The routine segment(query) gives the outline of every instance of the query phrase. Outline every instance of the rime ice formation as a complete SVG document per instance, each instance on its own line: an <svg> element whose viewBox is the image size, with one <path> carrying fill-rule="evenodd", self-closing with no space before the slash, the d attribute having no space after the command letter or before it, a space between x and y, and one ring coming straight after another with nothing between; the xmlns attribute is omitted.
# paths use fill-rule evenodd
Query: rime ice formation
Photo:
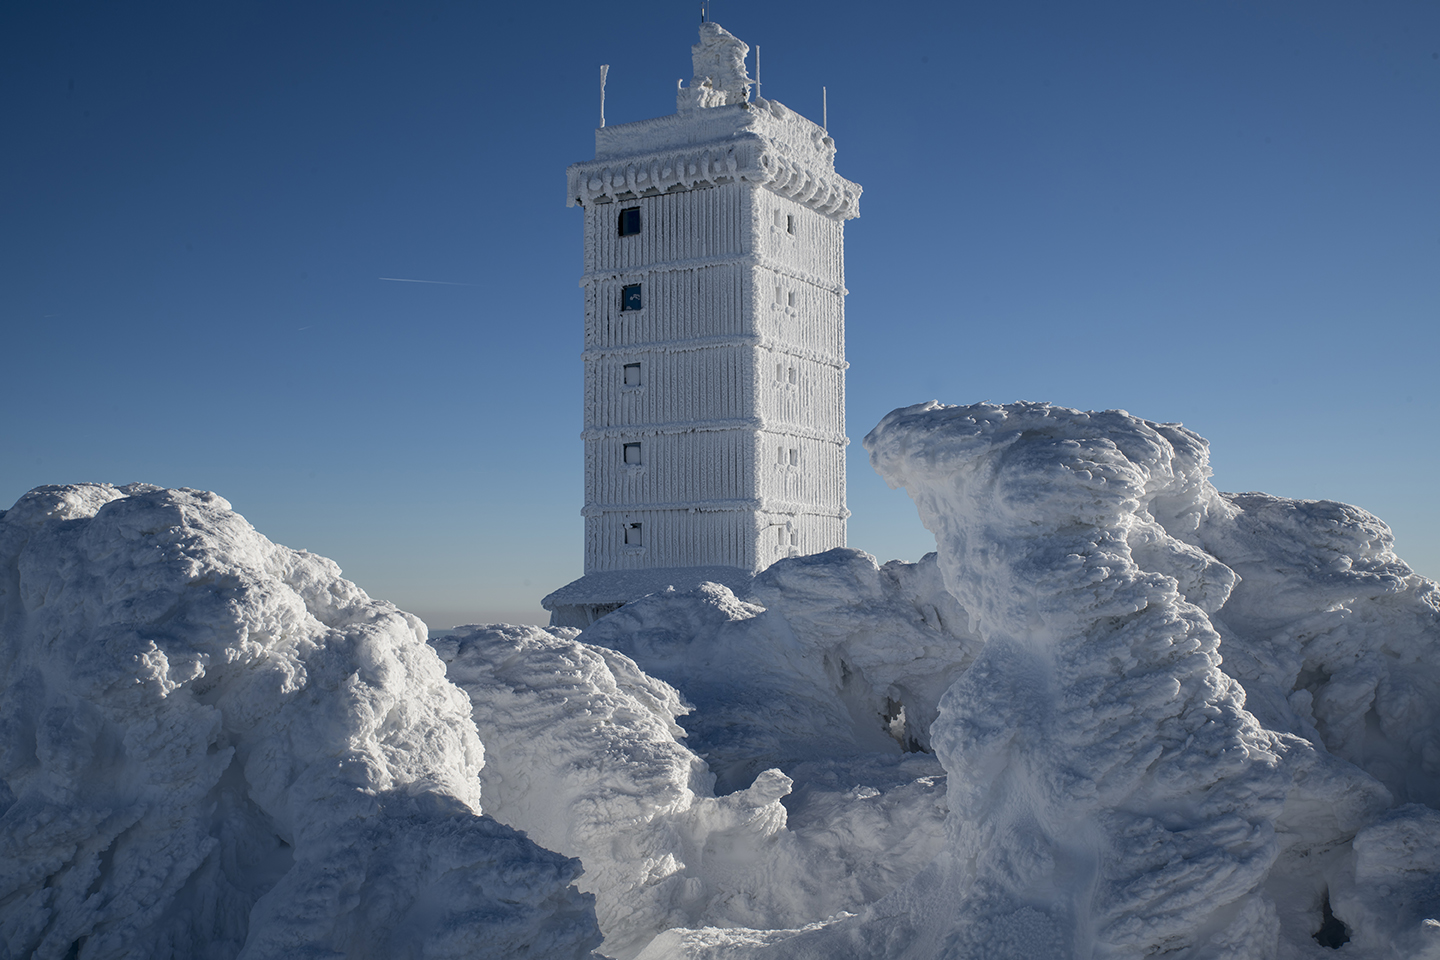
<svg viewBox="0 0 1440 960"><path fill-rule="evenodd" d="M581 867L479 813L482 752L463 693L448 683L417 619L364 595L331 561L270 543L213 493L90 484L36 489L0 515L0 935L0 955L45 958L516 957L584 957L599 940L589 899L571 886Z"/></svg>
<svg viewBox="0 0 1440 960"><path fill-rule="evenodd" d="M584 208L584 330L585 577L543 599L555 625L581 626L648 591L624 574L661 571L659 586L687 581L695 568L730 568L718 579L729 584L780 559L845 545L844 304L843 225L858 214L859 187L834 173L835 144L822 128L773 101L749 100L744 58L748 47L716 24L706 23L692 52L694 81L679 91L677 114L596 129L596 158L568 168L568 202Z"/></svg>
<svg viewBox="0 0 1440 960"><path fill-rule="evenodd" d="M1354 506L1215 491L1203 439L1177 425L1036 404L947 407L931 403L892 412L865 440L877 470L911 494L939 549L918 563L885 563L850 548L779 560L755 577L657 590L585 628L471 626L423 644L421 625L342 580L331 562L269 544L214 495L143 487L41 488L0 517L4 700L0 700L0 935L5 955L276 957L302 952L370 956L585 956L603 934L598 954L623 960L885 960L1174 957L1184 960L1440 959L1440 588L1399 561L1385 525Z"/></svg>
<svg viewBox="0 0 1440 960"><path fill-rule="evenodd" d="M731 104L737 105L749 102L749 85L754 82L748 77L745 60L750 48L715 22L703 22L700 27L700 42L692 47L692 57L694 76L689 88L681 88L677 93L677 112L682 113L702 108L710 108Z"/></svg>
<svg viewBox="0 0 1440 960"><path fill-rule="evenodd" d="M433 641L453 680L469 693L489 758L481 777L490 812L549 848L582 858L587 870L580 887L595 892L606 956L631 958L658 933L669 928L705 926L788 928L862 904L898 886L929 860L929 845L939 839L943 803L934 763L922 755L906 762L893 739L887 754L838 765L813 762L795 769L802 782L801 796L789 796L794 780L772 767L748 778L744 787L716 799L708 765L676 738L685 735L675 722L690 710L672 687L641 672L629 656L573 639L576 631L564 628L492 626L463 628ZM743 616L753 614L723 588L701 591L696 605L717 604Z"/></svg>
<svg viewBox="0 0 1440 960"><path fill-rule="evenodd" d="M932 863L893 890L837 919L817 914L791 931L676 927L652 939L641 958L832 958L1191 957L1292 958L1325 956L1346 937L1350 957L1440 957L1440 837L1432 797L1440 687L1432 662L1440 632L1440 590L1395 558L1385 526L1356 507L1215 492L1203 440L1189 431L1116 412L1088 414L1042 404L950 408L929 404L894 412L865 441L882 476L911 493L938 542L938 558L904 570L915 584L943 576L945 589L919 591L907 612L892 591L846 652L886 651L885 637L917 628L913 613L934 605L924 622L944 624L948 643L900 644L891 663L867 674L846 657L841 672L867 694L849 701L851 718L932 717L926 741L948 773L948 820ZM859 566L838 554L778 562L743 596L655 596L624 607L579 636L628 653L648 672L671 681L697 708L684 722L696 750L740 786L755 765L777 766L801 786L827 723L832 731L830 763L854 771L864 724L843 722L813 661L839 659L821 633L853 623L841 597L865 597ZM822 600L809 620L796 614L795 595L758 589L766 580L791 581L802 571ZM908 678L934 677L939 707L889 673L909 652ZM874 676L889 680L886 705L878 710Z"/></svg>

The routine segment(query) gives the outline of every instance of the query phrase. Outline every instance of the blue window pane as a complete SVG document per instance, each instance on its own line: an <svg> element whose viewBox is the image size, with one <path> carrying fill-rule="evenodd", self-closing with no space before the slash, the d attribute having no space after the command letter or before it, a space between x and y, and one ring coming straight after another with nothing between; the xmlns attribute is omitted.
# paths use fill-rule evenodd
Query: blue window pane
<svg viewBox="0 0 1440 960"><path fill-rule="evenodd" d="M643 305L641 284L623 285L622 292L622 302L621 307L622 311L641 310Z"/></svg>
<svg viewBox="0 0 1440 960"><path fill-rule="evenodd" d="M630 236L639 234L641 230L641 213L639 207L622 210L619 214L618 230L619 236Z"/></svg>

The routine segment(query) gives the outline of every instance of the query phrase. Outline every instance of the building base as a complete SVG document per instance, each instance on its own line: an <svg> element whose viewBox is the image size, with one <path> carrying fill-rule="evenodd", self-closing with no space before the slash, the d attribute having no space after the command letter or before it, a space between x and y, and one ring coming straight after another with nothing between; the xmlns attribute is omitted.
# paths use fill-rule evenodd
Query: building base
<svg viewBox="0 0 1440 960"><path fill-rule="evenodd" d="M551 614L550 625L583 628L635 599L671 588L678 592L688 592L707 582L717 582L738 593L746 588L753 577L749 571L734 566L713 565L703 566L604 571L588 574L562 587L543 598L540 605Z"/></svg>

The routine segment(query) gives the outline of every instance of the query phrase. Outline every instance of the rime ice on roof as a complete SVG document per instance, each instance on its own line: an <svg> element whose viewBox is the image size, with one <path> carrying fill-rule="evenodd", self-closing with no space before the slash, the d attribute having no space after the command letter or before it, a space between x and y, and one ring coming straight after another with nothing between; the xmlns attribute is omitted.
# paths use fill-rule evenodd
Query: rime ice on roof
<svg viewBox="0 0 1440 960"><path fill-rule="evenodd" d="M858 215L859 186L834 173L834 142L821 127L772 100L750 99L745 60L749 47L716 24L704 23L692 52L694 78L677 94L677 114L596 129L596 158L568 168L568 203L584 209L585 388L584 393L586 576L544 599L556 625L580 625L638 596L692 579L698 568L708 568L705 578L734 584L781 558L845 545L844 306L843 221Z"/></svg>

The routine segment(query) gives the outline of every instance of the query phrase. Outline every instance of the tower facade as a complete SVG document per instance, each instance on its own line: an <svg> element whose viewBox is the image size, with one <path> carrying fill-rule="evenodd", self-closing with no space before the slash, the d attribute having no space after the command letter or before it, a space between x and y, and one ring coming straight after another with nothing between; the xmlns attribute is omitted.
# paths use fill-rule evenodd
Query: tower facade
<svg viewBox="0 0 1440 960"><path fill-rule="evenodd" d="M584 303L585 577L545 598L553 622L580 624L646 592L710 580L733 583L782 558L845 545L844 300L843 221L858 215L859 186L834 173L834 143L823 128L774 101L750 98L745 63L748 47L716 24L705 22L693 51L694 79L678 89L676 115L596 129L596 158L569 167L567 202L584 212Z"/></svg>

